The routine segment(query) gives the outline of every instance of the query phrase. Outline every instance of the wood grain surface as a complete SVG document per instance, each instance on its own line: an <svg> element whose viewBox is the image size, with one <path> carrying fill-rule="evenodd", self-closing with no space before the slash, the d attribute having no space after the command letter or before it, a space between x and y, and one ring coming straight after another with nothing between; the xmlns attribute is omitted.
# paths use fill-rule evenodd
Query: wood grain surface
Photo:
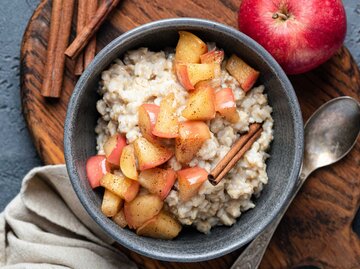
<svg viewBox="0 0 360 269"><path fill-rule="evenodd" d="M295 200L278 228L262 263L260 268L290 268L306 265L313 265L323 268L360 268L360 240L352 230L351 225L360 203L360 140L346 158L333 166L320 169L312 174ZM45 99L40 94L40 86L43 80L43 73L49 29L51 1L44 0L35 11L24 35L21 52L21 95L24 115L39 155L46 164L64 163L63 150L63 128L67 104L77 79L73 74L74 62L67 58L61 99ZM210 19L236 27L237 11L240 0L225 0L215 1L199 0L195 1L185 0L181 1L161 0L144 1L136 0L123 0L101 28L98 35L97 50L99 50L120 34L141 24L160 19L174 17L196 17ZM343 47L327 62L320 67L306 74L290 77L297 94L305 121L321 104L335 97L345 95L352 96L359 100L360 90L360 76L359 69L346 48ZM229 268L241 251L241 249L217 259L199 263L170 263L150 259L118 246L125 252L142 268L207 268ZM75 34L75 24L71 30Z"/></svg>

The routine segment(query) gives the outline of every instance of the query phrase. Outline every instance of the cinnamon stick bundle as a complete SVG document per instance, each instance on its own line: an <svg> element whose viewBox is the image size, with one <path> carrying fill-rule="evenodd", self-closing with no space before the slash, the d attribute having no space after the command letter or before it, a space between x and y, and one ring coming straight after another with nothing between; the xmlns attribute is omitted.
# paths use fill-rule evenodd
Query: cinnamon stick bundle
<svg viewBox="0 0 360 269"><path fill-rule="evenodd" d="M71 58L76 58L84 47L88 44L89 41L104 21L109 13L116 7L120 0L105 0L100 6L97 10L94 16L90 21L84 28L82 32L78 35L68 48L66 49L65 54Z"/></svg>
<svg viewBox="0 0 360 269"><path fill-rule="evenodd" d="M68 44L70 35L74 4L74 0L53 0L52 7L49 42L47 49L47 56L44 73L44 80L41 89L41 94L46 97L60 97L61 92L65 62L65 57L64 53Z"/></svg>
<svg viewBox="0 0 360 269"><path fill-rule="evenodd" d="M210 173L208 177L209 182L213 185L217 185L222 179L236 164L241 158L250 148L253 144L260 136L262 132L261 124L256 123L251 125L250 125L248 133L244 134L237 140L229 151L225 156Z"/></svg>

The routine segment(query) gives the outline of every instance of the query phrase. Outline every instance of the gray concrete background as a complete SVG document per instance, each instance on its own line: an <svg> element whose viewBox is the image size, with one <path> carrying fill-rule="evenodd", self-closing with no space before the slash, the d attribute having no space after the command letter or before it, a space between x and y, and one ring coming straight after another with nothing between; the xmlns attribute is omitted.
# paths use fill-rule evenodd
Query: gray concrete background
<svg viewBox="0 0 360 269"><path fill-rule="evenodd" d="M0 212L6 205L18 192L20 188L22 177L32 168L42 164L34 148L21 112L21 107L19 89L19 60L21 40L28 21L40 0L1 0L0 15L0 125ZM346 8L348 24L348 29L345 43L355 58L358 64L360 63L360 0L345 0L344 3ZM360 215L355 222L355 229L359 235L360 227Z"/></svg>

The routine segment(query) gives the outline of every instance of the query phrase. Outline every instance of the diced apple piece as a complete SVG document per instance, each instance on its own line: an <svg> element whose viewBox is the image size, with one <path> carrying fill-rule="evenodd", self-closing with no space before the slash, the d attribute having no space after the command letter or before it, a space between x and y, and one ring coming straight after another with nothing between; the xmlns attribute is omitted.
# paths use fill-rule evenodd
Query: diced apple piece
<svg viewBox="0 0 360 269"><path fill-rule="evenodd" d="M172 169L167 169L167 170L159 168L152 168L154 169L149 169L141 172L138 180L141 186L147 189L150 193L159 195L159 197L163 200L166 198L175 182L176 178L176 172Z"/></svg>
<svg viewBox="0 0 360 269"><path fill-rule="evenodd" d="M87 177L91 187L94 188L100 186L100 180L106 173L110 171L110 167L106 160L106 157L103 155L96 155L89 158L86 163L86 169Z"/></svg>
<svg viewBox="0 0 360 269"><path fill-rule="evenodd" d="M160 145L152 143L142 137L134 140L134 147L136 156L138 160L139 168L141 171L155 167L164 163L170 159L174 155L173 151Z"/></svg>
<svg viewBox="0 0 360 269"><path fill-rule="evenodd" d="M208 174L206 170L202 168L198 167L191 167L193 168L182 169L184 170L177 171L178 180L178 184L180 200L184 202L188 201L189 200L198 193L199 188L200 188L203 183L203 182L207 180Z"/></svg>
<svg viewBox="0 0 360 269"><path fill-rule="evenodd" d="M116 223L122 228L125 228L127 225L126 219L125 218L124 209L122 209L112 217L112 220Z"/></svg>
<svg viewBox="0 0 360 269"><path fill-rule="evenodd" d="M123 174L128 178L135 180L137 180L138 176L138 171L137 173L135 154L134 148L132 144L128 145L123 148L121 157L120 162L120 167Z"/></svg>
<svg viewBox="0 0 360 269"><path fill-rule="evenodd" d="M158 214L161 210L163 206L163 202L158 195L151 194L147 194L136 197L133 201L129 202L125 202L124 211L125 217L129 227L135 229L139 227L144 223Z"/></svg>
<svg viewBox="0 0 360 269"><path fill-rule="evenodd" d="M104 187L128 202L133 200L136 196L139 190L139 183L136 181L129 179L125 177L116 175L109 173L107 173L100 181L100 185Z"/></svg>
<svg viewBox="0 0 360 269"><path fill-rule="evenodd" d="M154 143L157 142L158 138L154 135L152 133L154 129L160 109L160 107L154 104L144 104L139 107L138 114L139 118L139 122L138 122L140 130L143 136L144 137L149 141Z"/></svg>
<svg viewBox="0 0 360 269"><path fill-rule="evenodd" d="M121 207L123 203L123 199L122 199L118 196L107 189L106 188L103 197L101 208L102 213L108 217L112 217L113 216L118 212Z"/></svg>
<svg viewBox="0 0 360 269"><path fill-rule="evenodd" d="M179 31L179 35L180 37L178 43L176 47L175 60L176 62L191 63L199 63L200 61L200 56L205 53L207 52L207 45L199 38L195 35L189 32L185 31Z"/></svg>
<svg viewBox="0 0 360 269"><path fill-rule="evenodd" d="M236 105L234 96L232 90L229 88L225 88L220 90L215 93L215 109L227 120L232 123L235 123L239 121L239 116L236 110Z"/></svg>
<svg viewBox="0 0 360 269"><path fill-rule="evenodd" d="M216 89L221 87L221 64L224 58L224 52L221 50L216 50L214 49L203 55L201 57L201 63L213 63L214 65L214 77L212 80L204 81L199 82L198 84L207 82L207 85L212 87Z"/></svg>
<svg viewBox="0 0 360 269"><path fill-rule="evenodd" d="M190 93L189 97L187 101L185 109L182 112L182 116L190 120L209 120L214 118L216 113L215 108L215 96L214 89L210 87L206 86L204 87L198 87L194 92Z"/></svg>
<svg viewBox="0 0 360 269"><path fill-rule="evenodd" d="M119 134L116 134L112 136L105 142L104 147L105 154L108 162L117 166L119 166L122 150L126 144L126 139L123 135Z"/></svg>
<svg viewBox="0 0 360 269"><path fill-rule="evenodd" d="M214 69L215 65L213 63L209 64L202 64L190 63L186 64L178 63L175 66L177 77L180 83L185 89L189 90L193 90L196 84L201 81L206 80L213 79L215 75L214 74Z"/></svg>
<svg viewBox="0 0 360 269"><path fill-rule="evenodd" d="M136 230L137 235L150 237L160 239L169 240L175 238L180 232L182 228L181 224L175 219L166 212L162 211L160 213L151 219L146 222Z"/></svg>
<svg viewBox="0 0 360 269"><path fill-rule="evenodd" d="M224 51L220 50L216 50L214 49L200 56L201 63L214 63L221 64L224 58Z"/></svg>
<svg viewBox="0 0 360 269"><path fill-rule="evenodd" d="M258 78L260 73L251 67L241 59L234 54L228 59L228 60L226 64L226 68L229 73L238 81L242 89L246 92L250 90L253 86Z"/></svg>
<svg viewBox="0 0 360 269"><path fill-rule="evenodd" d="M236 106L235 99L233 94L232 89L228 88L223 88L215 93L215 110L221 112L221 110L225 109L226 108L236 108Z"/></svg>
<svg viewBox="0 0 360 269"><path fill-rule="evenodd" d="M210 87L214 89L217 89L221 87L221 70L220 65L215 64L214 67L214 74L219 73L219 75L215 75L213 79L201 81L196 84L196 88L205 87Z"/></svg>
<svg viewBox="0 0 360 269"><path fill-rule="evenodd" d="M192 90L195 88L193 84L191 83L188 71L187 65L185 64L175 64L175 69L178 81L184 88L188 90Z"/></svg>
<svg viewBox="0 0 360 269"><path fill-rule="evenodd" d="M210 138L210 132L208 126L204 122L200 121L189 121L187 122L183 122L179 124L179 137L175 141L175 155L177 160L181 163L185 164L190 162L199 150L205 141Z"/></svg>
<svg viewBox="0 0 360 269"><path fill-rule="evenodd" d="M152 133L157 136L159 137L168 138L173 138L178 136L178 120L176 115L176 111L177 107L174 94L170 93L165 97L162 100L160 104L160 108L154 129Z"/></svg>
<svg viewBox="0 0 360 269"><path fill-rule="evenodd" d="M221 65L217 63L215 63L214 66L214 77L211 81L211 82L210 86L214 88L216 88L216 89L221 87L221 71L222 73L221 69Z"/></svg>
<svg viewBox="0 0 360 269"><path fill-rule="evenodd" d="M185 64L175 64L175 68L176 76L178 80L183 87L188 90L192 90L196 88L195 87L192 83L191 85L189 74L188 72L187 65Z"/></svg>
<svg viewBox="0 0 360 269"><path fill-rule="evenodd" d="M187 64L187 66L190 82L194 85L200 81L214 78L214 64Z"/></svg>

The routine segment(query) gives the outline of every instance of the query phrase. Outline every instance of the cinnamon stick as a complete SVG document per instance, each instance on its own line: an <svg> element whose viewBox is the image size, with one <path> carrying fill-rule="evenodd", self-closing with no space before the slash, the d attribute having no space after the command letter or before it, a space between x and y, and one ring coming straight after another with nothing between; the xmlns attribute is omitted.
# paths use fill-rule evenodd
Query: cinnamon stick
<svg viewBox="0 0 360 269"><path fill-rule="evenodd" d="M87 67L94 58L96 53L96 35L94 35L90 40L88 44L85 49L84 54L84 69ZM97 9L98 5L97 0L92 0L91 2L90 0L87 6L87 23L89 23L92 17L93 18L95 16Z"/></svg>
<svg viewBox="0 0 360 269"><path fill-rule="evenodd" d="M209 182L214 185L217 185L222 179L234 166L257 139L261 135L262 129L260 124L256 123L251 125L250 125L248 133L240 137L225 156L218 164L210 173L208 177Z"/></svg>
<svg viewBox="0 0 360 269"><path fill-rule="evenodd" d="M63 0L54 0L52 4L51 16L50 31L48 44L47 49L47 53L43 80L41 90L41 94L44 96L51 96L52 94L51 92L53 88L52 86L53 82L54 75L58 73L58 72L53 73L54 69L53 68L56 56L55 56L57 48L62 14L61 13L62 6Z"/></svg>
<svg viewBox="0 0 360 269"><path fill-rule="evenodd" d="M68 44L70 35L74 4L74 0L54 0L52 6L49 42L47 50L47 57L44 72L44 79L41 90L41 94L46 97L59 97L61 93L65 63L65 58L64 53Z"/></svg>
<svg viewBox="0 0 360 269"><path fill-rule="evenodd" d="M116 7L120 0L105 0L100 6L97 10L94 16L90 21L84 28L82 32L78 35L68 48L66 49L65 54L71 58L76 58L82 50L88 43L92 36L93 36L104 21L109 13Z"/></svg>
<svg viewBox="0 0 360 269"><path fill-rule="evenodd" d="M76 29L77 35L82 31L86 24L87 14L87 0L78 0L77 22L77 27ZM75 75L81 75L84 69L84 54L81 53L76 59L75 69L74 71ZM92 2L94 1L89 1Z"/></svg>

